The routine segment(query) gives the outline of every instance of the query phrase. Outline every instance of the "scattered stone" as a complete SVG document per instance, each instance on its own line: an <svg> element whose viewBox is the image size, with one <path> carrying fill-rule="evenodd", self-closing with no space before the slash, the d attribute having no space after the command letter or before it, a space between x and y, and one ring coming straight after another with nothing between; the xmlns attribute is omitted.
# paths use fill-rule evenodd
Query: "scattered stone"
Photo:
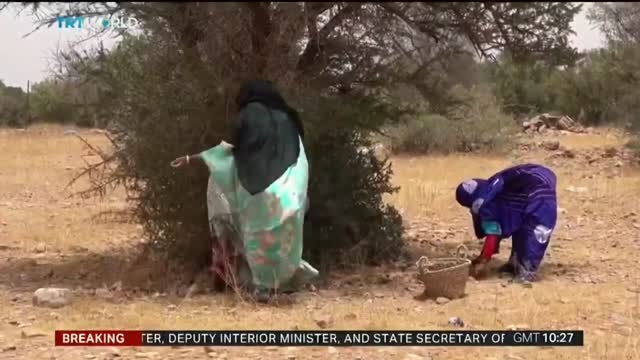
<svg viewBox="0 0 640 360"><path fill-rule="evenodd" d="M314 320L318 327L322 328L320 329L325 329L332 325L333 321L333 320L330 316L326 315L315 316Z"/></svg>
<svg viewBox="0 0 640 360"><path fill-rule="evenodd" d="M34 249L34 251L37 253L42 253L46 252L46 244L42 242L38 243Z"/></svg>
<svg viewBox="0 0 640 360"><path fill-rule="evenodd" d="M542 143L542 147L547 150L551 151L555 151L559 149L560 147L560 142L557 140L553 140L551 141L545 141Z"/></svg>
<svg viewBox="0 0 640 360"><path fill-rule="evenodd" d="M450 302L450 299L449 299L445 297L440 297L436 298L436 303L440 305L442 305L446 304Z"/></svg>
<svg viewBox="0 0 640 360"><path fill-rule="evenodd" d="M7 345L2 348L2 352L6 352L13 351L17 350L17 346L13 345Z"/></svg>
<svg viewBox="0 0 640 360"><path fill-rule="evenodd" d="M32 302L34 306L38 306L54 308L60 308L70 304L71 300L71 290L64 288L40 288L35 291L32 298Z"/></svg>
<svg viewBox="0 0 640 360"><path fill-rule="evenodd" d="M620 326L624 325L625 324L625 320L623 316L617 313L612 313L610 317L611 320L613 324Z"/></svg>
<svg viewBox="0 0 640 360"><path fill-rule="evenodd" d="M569 186L566 190L573 193L583 193L588 191L588 188L584 187L579 187Z"/></svg>
<svg viewBox="0 0 640 360"><path fill-rule="evenodd" d="M427 360L430 358L415 354L408 354L402 359L405 360Z"/></svg>
<svg viewBox="0 0 640 360"><path fill-rule="evenodd" d="M167 307L168 310L172 311L176 309L177 309L177 305L173 304L169 304Z"/></svg>
<svg viewBox="0 0 640 360"><path fill-rule="evenodd" d="M348 313L350 314L346 314L344 318L346 319L344 320L355 320L357 319L357 315L353 313Z"/></svg>
<svg viewBox="0 0 640 360"><path fill-rule="evenodd" d="M113 294L108 290L104 288L100 288L95 290L95 296L99 298L106 299L111 299L113 298Z"/></svg>
<svg viewBox="0 0 640 360"><path fill-rule="evenodd" d="M566 298L560 298L560 303L565 304L567 304L571 302Z"/></svg>
<svg viewBox="0 0 640 360"><path fill-rule="evenodd" d="M111 286L110 290L113 291L117 292L121 292L123 287L122 281L117 281Z"/></svg>
<svg viewBox="0 0 640 360"><path fill-rule="evenodd" d="M135 358L146 359L155 357L158 354L155 352L139 352L134 355Z"/></svg>
<svg viewBox="0 0 640 360"><path fill-rule="evenodd" d="M621 335L626 336L630 336L632 333L632 328L628 326L617 326L615 329L616 332Z"/></svg>
<svg viewBox="0 0 640 360"><path fill-rule="evenodd" d="M450 317L448 320L448 324L452 326L460 327L464 327L464 322L462 318L458 317Z"/></svg>
<svg viewBox="0 0 640 360"><path fill-rule="evenodd" d="M619 154L618 149L617 149L613 147L609 147L604 150L603 157L608 158L616 157Z"/></svg>
<svg viewBox="0 0 640 360"><path fill-rule="evenodd" d="M121 357L120 350L114 347L110 347L109 350L109 355L112 357Z"/></svg>
<svg viewBox="0 0 640 360"><path fill-rule="evenodd" d="M35 330L22 330L21 335L22 338L25 339L41 337L45 337L48 336L48 335L42 332Z"/></svg>
<svg viewBox="0 0 640 360"><path fill-rule="evenodd" d="M507 354L509 355L506 355L505 359L512 360L525 360L524 358L511 354Z"/></svg>

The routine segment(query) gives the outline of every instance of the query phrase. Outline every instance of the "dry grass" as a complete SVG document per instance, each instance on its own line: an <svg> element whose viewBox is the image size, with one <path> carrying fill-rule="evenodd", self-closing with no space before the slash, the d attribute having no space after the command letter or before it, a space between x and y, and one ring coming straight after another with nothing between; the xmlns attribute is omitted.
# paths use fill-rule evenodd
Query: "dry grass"
<svg viewBox="0 0 640 360"><path fill-rule="evenodd" d="M296 304L276 308L244 303L229 295L199 296L186 300L171 295L155 297L148 293L107 300L80 292L72 305L58 310L35 308L29 304L30 293L39 286L101 287L119 279L130 287L152 275L165 276L166 268L160 271L143 262L136 266L101 254L139 241L139 230L136 224L115 222L109 216L95 217L101 213L126 209L121 193L116 193L103 200L80 201L68 198L64 187L76 169L82 165L83 145L58 127L37 127L24 132L0 130L0 189L0 240L0 244L9 247L0 251L0 300L4 304L0 312L0 345L17 344L16 358L36 358L51 354L50 338L19 340L20 329L7 323L18 320L46 332L62 328L252 329L259 328L288 329L317 329L314 317L330 313L334 329L446 329L448 316L461 316L471 329L502 329L511 324L525 324L533 329L585 329L585 348L515 348L467 349L445 348L343 349L330 355L325 348L273 349L220 349L219 353L234 358L284 357L292 351L297 358L403 359L406 353L429 355L434 359L639 359L638 346L638 293L629 291L638 288L638 229L640 209L637 196L640 185L640 172L626 167L614 178L584 179L590 168L571 164L555 167L559 177L560 205L563 210L544 268L545 279L530 289L506 284L501 279L468 283L468 296L443 306L411 299L421 288L411 276L393 269L370 269L375 274L392 272L392 284L376 285L368 281L364 287L342 284L343 279L336 278L332 287L303 295ZM402 209L405 217L428 227L450 231L454 234L441 240L443 245L451 246L471 239L468 214L453 201L453 190L461 180L471 177L485 177L515 161L511 159L453 155L447 156L394 159L395 182L402 187L401 192L389 200ZM558 138L563 145L576 148L609 145L620 146L622 139L603 136L571 135ZM208 358L201 349L153 349L157 358ZM105 349L53 349L57 359L75 359L90 354L106 358ZM565 190L570 185L587 187L588 192L576 194ZM87 134L91 141L106 144L100 134ZM573 280L585 276L595 279L596 284ZM33 248L46 243L46 253L35 253ZM508 246L498 257L503 261L508 253ZM86 253L77 253L77 247L87 248ZM123 350L129 357L134 350ZM168 304L180 304L174 310Z"/></svg>

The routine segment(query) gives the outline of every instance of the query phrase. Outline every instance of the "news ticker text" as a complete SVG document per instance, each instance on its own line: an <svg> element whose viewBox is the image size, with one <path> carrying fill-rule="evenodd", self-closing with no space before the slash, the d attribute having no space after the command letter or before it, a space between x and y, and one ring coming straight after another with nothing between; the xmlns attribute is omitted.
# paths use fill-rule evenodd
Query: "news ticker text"
<svg viewBox="0 0 640 360"><path fill-rule="evenodd" d="M267 346L398 346L584 346L584 332L580 330L569 330L485 331L330 331L200 331L134 330L56 330L55 335L55 346L62 346Z"/></svg>

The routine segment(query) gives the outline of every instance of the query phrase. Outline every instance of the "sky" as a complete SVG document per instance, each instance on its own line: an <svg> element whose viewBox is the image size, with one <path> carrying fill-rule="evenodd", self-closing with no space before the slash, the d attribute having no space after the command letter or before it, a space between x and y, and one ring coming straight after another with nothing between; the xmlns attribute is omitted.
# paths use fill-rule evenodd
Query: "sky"
<svg viewBox="0 0 640 360"><path fill-rule="evenodd" d="M55 25L49 28L45 27L26 37L22 37L35 29L34 18L26 11L17 16L15 12L6 10L0 13L0 78L7 86L19 86L26 90L27 81L37 82L46 78L49 73L52 56L59 47L63 48L67 43L78 39L82 30L68 29L60 29ZM604 35L598 30L593 28L586 18L586 12L594 3L584 3L582 12L576 15L572 26L577 35L571 37L572 44L580 50L586 50L600 47L604 45ZM100 39L94 39L84 42L81 47L89 47L97 44L101 39L105 48L111 48L118 40L110 37L104 37Z"/></svg>

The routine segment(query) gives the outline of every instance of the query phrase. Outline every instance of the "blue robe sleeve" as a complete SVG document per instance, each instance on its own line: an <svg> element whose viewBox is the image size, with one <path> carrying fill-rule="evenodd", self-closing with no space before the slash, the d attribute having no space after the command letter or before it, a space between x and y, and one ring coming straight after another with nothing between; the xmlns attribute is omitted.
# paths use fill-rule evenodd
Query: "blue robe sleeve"
<svg viewBox="0 0 640 360"><path fill-rule="evenodd" d="M505 182L505 178L500 174L498 174L489 179L489 185L485 197L484 195L485 204L493 200L497 194L501 192L504 187Z"/></svg>

